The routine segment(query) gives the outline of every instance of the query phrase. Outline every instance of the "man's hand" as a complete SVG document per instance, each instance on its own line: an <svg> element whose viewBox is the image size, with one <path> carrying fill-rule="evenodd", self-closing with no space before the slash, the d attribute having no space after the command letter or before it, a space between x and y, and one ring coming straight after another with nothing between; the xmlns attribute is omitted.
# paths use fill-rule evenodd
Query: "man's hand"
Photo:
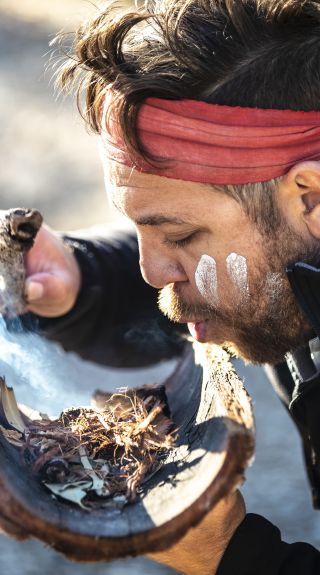
<svg viewBox="0 0 320 575"><path fill-rule="evenodd" d="M177 544L165 551L148 555L149 558L166 565L186 575L214 575L216 572L223 555L233 534L245 516L245 506L243 498L238 490L221 501L209 512L198 526L190 530Z"/></svg>
<svg viewBox="0 0 320 575"><path fill-rule="evenodd" d="M33 248L27 253L25 262L26 268L26 281L25 288L26 298L28 303L27 310L44 317L58 317L63 315L70 311L74 305L80 289L81 281L80 269L72 252L63 242L59 236L47 227L43 226L38 233Z"/></svg>

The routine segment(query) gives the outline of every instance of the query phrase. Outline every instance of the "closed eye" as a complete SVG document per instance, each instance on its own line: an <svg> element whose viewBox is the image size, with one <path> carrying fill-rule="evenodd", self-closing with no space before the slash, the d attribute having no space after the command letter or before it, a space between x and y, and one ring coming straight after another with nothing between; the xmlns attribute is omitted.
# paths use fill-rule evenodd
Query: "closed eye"
<svg viewBox="0 0 320 575"><path fill-rule="evenodd" d="M193 239L196 234L194 233L191 234L178 240L174 240L166 238L164 241L164 244L169 246L178 248L183 247L189 244Z"/></svg>

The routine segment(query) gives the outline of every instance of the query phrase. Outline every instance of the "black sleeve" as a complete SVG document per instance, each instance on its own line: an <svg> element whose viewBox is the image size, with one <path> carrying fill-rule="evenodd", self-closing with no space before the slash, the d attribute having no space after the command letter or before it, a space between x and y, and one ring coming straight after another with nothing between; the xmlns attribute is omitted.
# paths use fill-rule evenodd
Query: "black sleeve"
<svg viewBox="0 0 320 575"><path fill-rule="evenodd" d="M320 575L320 552L307 543L297 543L289 544L282 541L279 529L263 517L253 514L248 514L236 531L229 544L220 564L216 575Z"/></svg>
<svg viewBox="0 0 320 575"><path fill-rule="evenodd" d="M84 358L107 365L126 366L144 365L175 355L181 351L182 344L178 326L165 319L158 309L157 302L158 293L143 280L140 270L138 245L135 231L114 228L110 226L102 226L97 234L97 228L73 235L64 236L64 240L74 252L81 269L82 281L81 291L75 306L69 313L62 317L53 319L46 319L30 314L23 315L22 322L25 329L35 331L61 344L66 351L74 351Z"/></svg>

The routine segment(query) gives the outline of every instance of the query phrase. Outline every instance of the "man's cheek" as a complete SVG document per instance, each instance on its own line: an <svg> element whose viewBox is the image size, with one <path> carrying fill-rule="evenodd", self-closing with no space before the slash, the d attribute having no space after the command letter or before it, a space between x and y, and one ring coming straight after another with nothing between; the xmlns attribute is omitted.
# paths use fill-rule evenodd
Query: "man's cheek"
<svg viewBox="0 0 320 575"><path fill-rule="evenodd" d="M213 306L217 306L219 302L218 286L217 267L216 261L210 256L205 254L200 257L195 273L195 283L199 292L203 298L208 304Z"/></svg>
<svg viewBox="0 0 320 575"><path fill-rule="evenodd" d="M236 293L238 292L241 300L246 299L249 295L249 290L248 269L247 258L243 256L236 253L230 253L226 259L226 265L228 277L229 277L232 284L232 286Z"/></svg>
<svg viewBox="0 0 320 575"><path fill-rule="evenodd" d="M225 300L228 293L231 292L237 301L244 301L248 299L249 293L248 265L246 257L235 253L230 253L226 258L223 264L224 268L224 273L218 274L217 264L214 258L206 254L202 255L197 265L195 273L195 280L196 286L203 299L212 307L218 307Z"/></svg>

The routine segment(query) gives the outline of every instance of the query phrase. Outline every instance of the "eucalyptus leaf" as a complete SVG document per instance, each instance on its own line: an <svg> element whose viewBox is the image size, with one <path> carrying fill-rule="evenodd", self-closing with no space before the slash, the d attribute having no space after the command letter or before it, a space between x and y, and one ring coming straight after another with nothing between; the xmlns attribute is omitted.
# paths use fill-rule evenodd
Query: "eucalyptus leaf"
<svg viewBox="0 0 320 575"><path fill-rule="evenodd" d="M90 476L92 480L92 485L90 489L90 491L92 490L97 492L98 495L102 495L104 491L103 489L105 484L105 481L97 476L93 471L91 474L90 472Z"/></svg>
<svg viewBox="0 0 320 575"><path fill-rule="evenodd" d="M85 447L81 446L80 446L79 450L80 458L82 464L88 475L91 477L92 481L92 485L90 488L90 490L96 491L98 495L101 494L104 486L104 480L99 477L93 469L92 465L86 453Z"/></svg>
<svg viewBox="0 0 320 575"><path fill-rule="evenodd" d="M91 481L86 482L80 482L73 484L62 485L60 484L52 484L44 483L45 486L55 495L72 502L78 505L85 510L89 510L90 508L84 505L82 502L91 486Z"/></svg>
<svg viewBox="0 0 320 575"><path fill-rule="evenodd" d="M93 470L93 468L88 458L86 450L84 446L80 446L79 449L79 453L81 462L85 470Z"/></svg>

